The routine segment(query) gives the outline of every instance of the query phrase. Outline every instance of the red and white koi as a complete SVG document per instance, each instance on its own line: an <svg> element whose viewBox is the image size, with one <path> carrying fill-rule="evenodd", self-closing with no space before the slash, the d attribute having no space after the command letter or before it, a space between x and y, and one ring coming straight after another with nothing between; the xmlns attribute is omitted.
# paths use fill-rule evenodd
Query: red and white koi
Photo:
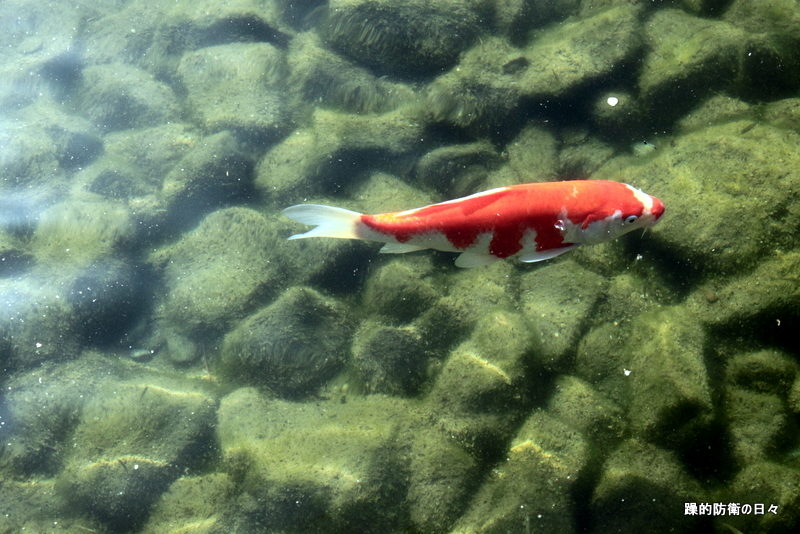
<svg viewBox="0 0 800 534"><path fill-rule="evenodd" d="M380 253L403 253L425 249L460 252L455 264L463 268L481 266L500 259L514 257L523 262L534 262L550 259L583 244L595 244L609 241L636 229L651 227L662 217L665 207L661 201L629 185L612 181L578 180L524 184L497 188L457 199L401 212L367 215L331 206L304 204L288 207L282 212L290 219L317 227L305 233L294 235L288 239L319 237L358 239L385 243Z"/></svg>

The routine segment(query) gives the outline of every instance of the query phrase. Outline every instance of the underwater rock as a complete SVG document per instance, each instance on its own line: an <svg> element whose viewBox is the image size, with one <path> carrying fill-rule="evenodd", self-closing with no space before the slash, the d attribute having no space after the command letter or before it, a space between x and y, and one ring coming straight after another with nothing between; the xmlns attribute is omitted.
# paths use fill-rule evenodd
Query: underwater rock
<svg viewBox="0 0 800 534"><path fill-rule="evenodd" d="M720 123L739 121L751 118L755 118L754 107L750 104L739 99L720 94L709 97L689 113L685 115L676 123L678 131L682 133L689 133L695 130L706 128Z"/></svg>
<svg viewBox="0 0 800 534"><path fill-rule="evenodd" d="M798 374L800 365L785 354L772 350L734 355L727 361L722 408L728 425L728 432L730 436L732 456L741 466L767 460L788 449L793 442L794 427L786 400L790 397L792 384Z"/></svg>
<svg viewBox="0 0 800 534"><path fill-rule="evenodd" d="M489 172L499 165L501 158L492 145L487 141L446 146L435 149L421 157L417 163L415 170L418 182L424 187L434 189L448 198L460 198L482 190L482 186Z"/></svg>
<svg viewBox="0 0 800 534"><path fill-rule="evenodd" d="M799 224L797 204L793 191L798 187L795 170L800 164L800 157L796 149L800 141L800 134L765 125L743 132L753 120L740 120L734 122L715 125L674 138L669 145L663 145L640 165L620 165L620 158L614 158L595 174L596 179L611 178L642 187L665 202L670 223L655 227L648 235L648 240L661 243L690 269L731 274L751 269L770 252L783 244L787 249L796 246L796 236L783 230ZM731 213L760 213L760 217L731 217Z"/></svg>
<svg viewBox="0 0 800 534"><path fill-rule="evenodd" d="M415 96L410 85L390 80L385 77L378 77L367 69L358 66L353 62L325 48L321 38L315 32L305 32L293 39L289 46L287 61L290 72L289 86L295 89L289 92L304 102L327 108L353 113L384 113L413 102Z"/></svg>
<svg viewBox="0 0 800 534"><path fill-rule="evenodd" d="M4 50L3 59L0 63L0 107L6 113L11 110L24 108L45 95L50 96L70 86L70 82L74 81L75 70L70 67L60 70L57 65L62 59L74 58L73 50L77 49L76 39L83 32L80 28L86 14L79 6L65 2L46 5L33 0L12 0L0 4L0 46Z"/></svg>
<svg viewBox="0 0 800 534"><path fill-rule="evenodd" d="M634 320L624 353L623 362L627 362L630 375L626 377L630 391L629 420L634 434L654 443L678 449L690 445L709 428L713 418L713 408L703 350L706 337L698 319L681 307L664 307L644 314Z"/></svg>
<svg viewBox="0 0 800 534"><path fill-rule="evenodd" d="M0 153L0 166L3 170L4 179L0 181L0 190L6 198L14 192L18 192L18 203L30 198L32 204L54 195L59 185L63 185L66 177L59 163L59 154L54 141L43 127L30 124L20 127L17 122L6 119L0 119L0 145L4 148ZM1 221L8 216L3 215Z"/></svg>
<svg viewBox="0 0 800 534"><path fill-rule="evenodd" d="M441 292L432 280L427 276L431 274L431 266L425 260L414 263L395 261L377 268L368 279L364 291L363 304L370 314L377 314L390 320L395 324L407 324L424 312L441 296Z"/></svg>
<svg viewBox="0 0 800 534"><path fill-rule="evenodd" d="M111 10L103 10L102 15L86 21L85 34L92 37L81 44L87 61L93 65L120 61L146 69L162 79L174 80L175 71L184 54L201 48L234 43L266 42L284 47L293 31L283 20L283 2L263 2L259 0L232 0L222 3L211 0L201 0L186 4L180 2L152 5L129 3Z"/></svg>
<svg viewBox="0 0 800 534"><path fill-rule="evenodd" d="M152 507L147 523L142 530L142 534L160 534L167 532L186 534L221 534L236 530L226 516L233 507L235 486L230 477L223 473L211 473L199 476L182 477L174 481L167 490Z"/></svg>
<svg viewBox="0 0 800 534"><path fill-rule="evenodd" d="M148 195L155 196L160 190L164 178L177 163L193 148L197 139L186 124L167 124L139 130L110 133L104 137L105 153L86 167L80 170L76 175L75 182L81 183L86 190L111 200L134 201L135 208L138 212L141 197Z"/></svg>
<svg viewBox="0 0 800 534"><path fill-rule="evenodd" d="M168 86L158 81L149 73L132 66L120 63L85 67L82 73L80 87L76 92L76 103L80 112L90 120L103 133L134 128L151 127L178 120L180 111L176 96Z"/></svg>
<svg viewBox="0 0 800 534"><path fill-rule="evenodd" d="M134 230L130 214L126 207L120 203L100 200L86 201L70 199L52 206L41 213L37 227L28 245L29 249L41 267L60 270L60 277L67 273L64 267L69 266L78 269L84 268L114 253L115 248L133 237Z"/></svg>
<svg viewBox="0 0 800 534"><path fill-rule="evenodd" d="M573 261L566 260L520 275L520 302L523 312L536 326L541 347L539 357L542 364L549 370L564 371L569 362L565 360L574 353L581 335L586 328L586 323L607 285L603 277L585 269Z"/></svg>
<svg viewBox="0 0 800 534"><path fill-rule="evenodd" d="M699 483L687 474L673 453L658 448L651 444L636 440L627 440L609 456L603 465L599 480L594 489L591 501L591 512L594 517L594 532L600 534L624 532L654 532L654 524L661 531L673 529L682 532L713 529L710 517L685 515L675 510L683 510L685 502L710 502L701 489Z"/></svg>
<svg viewBox="0 0 800 534"><path fill-rule="evenodd" d="M565 135L562 129L562 137L566 138L558 156L558 167L555 176L569 178L577 176L592 176L600 167L614 156L617 152L613 146L597 138L580 136L580 142L576 139L570 139L571 135Z"/></svg>
<svg viewBox="0 0 800 534"><path fill-rule="evenodd" d="M448 277L447 296L443 298L443 306L450 309L455 315L456 321L449 324L447 328L454 328L456 333L465 329L472 332L477 322L498 309L514 309L517 303L513 297L516 291L514 282L517 273L513 262L499 261L479 269L467 269L459 270ZM448 255L448 267L453 265Z"/></svg>
<svg viewBox="0 0 800 534"><path fill-rule="evenodd" d="M28 275L19 280L4 281L0 287L0 297L4 305L0 309L0 336L3 340L0 352L0 364L12 370L27 369L48 361L61 361L73 359L80 353L80 329L73 319L72 308L60 297L61 285L51 283L43 284L32 275Z"/></svg>
<svg viewBox="0 0 800 534"><path fill-rule="evenodd" d="M319 33L328 46L348 57L382 74L394 74L404 76L420 76L448 67L456 61L459 53L471 44L477 36L481 20L480 3L472 0L456 3L439 0L405 0L401 2L386 0L332 0L328 5L326 14L318 26Z"/></svg>
<svg viewBox="0 0 800 534"><path fill-rule="evenodd" d="M622 139L633 137L634 132L640 131L646 118L639 99L624 89L607 90L596 97L588 110L593 124L602 138L613 142Z"/></svg>
<svg viewBox="0 0 800 534"><path fill-rule="evenodd" d="M727 386L722 406L728 426L731 454L740 467L767 460L775 456L778 451L788 445L786 438L790 428L790 415L786 409L784 400L776 395L756 392L733 386Z"/></svg>
<svg viewBox="0 0 800 534"><path fill-rule="evenodd" d="M514 42L521 42L525 40L533 29L539 28L574 15L578 14L581 2L577 0L500 0L493 3L494 15L494 23L496 30ZM590 8L600 7L593 3Z"/></svg>
<svg viewBox="0 0 800 534"><path fill-rule="evenodd" d="M227 469L232 479L238 481L238 488L252 496L252 505L235 513L250 531L254 528L296 533L324 531L382 532L395 527L405 493L406 468L398 455L397 428L407 416L408 408L402 400L375 395L349 399L345 405L337 402L294 403L268 398L252 388L241 388L222 399L218 413L217 433Z"/></svg>
<svg viewBox="0 0 800 534"><path fill-rule="evenodd" d="M500 156L505 164L489 172L481 188L485 190L544 179L548 177L557 176L559 143L553 133L535 125L527 125L505 147Z"/></svg>
<svg viewBox="0 0 800 534"><path fill-rule="evenodd" d="M413 326L401 328L366 322L355 335L352 350L353 354L351 365L367 392L403 396L412 396L418 393L427 378L427 367L429 356L425 342Z"/></svg>
<svg viewBox="0 0 800 534"><path fill-rule="evenodd" d="M622 409L587 382L576 377L567 375L562 375L555 380L554 391L552 395L548 400L547 409L548 413L560 421L581 432L583 436L599 447L607 449L628 432L627 423Z"/></svg>
<svg viewBox="0 0 800 534"><path fill-rule="evenodd" d="M500 452L512 434L527 396L525 389L531 386L526 375L536 358L538 344L529 320L520 314L500 308L483 316L478 322L470 338L454 349L441 370L426 399L426 407L435 418L435 427L458 443L467 451L478 458L489 458Z"/></svg>
<svg viewBox="0 0 800 534"><path fill-rule="evenodd" d="M800 365L789 355L779 351L771 350L763 350L756 352L739 354L729 359L727 363L726 376L728 383L733 386L760 393L772 394L784 398L788 395L795 380L800 372Z"/></svg>
<svg viewBox="0 0 800 534"><path fill-rule="evenodd" d="M736 86L740 94L749 100L771 100L783 96L795 96L797 86L800 81L800 54L797 46L800 41L800 15L794 2L781 0L765 6L756 0L733 0L722 16L722 20L748 32L748 38L741 45L741 58Z"/></svg>
<svg viewBox="0 0 800 534"><path fill-rule="evenodd" d="M160 187L165 177L202 139L192 127L185 123L171 123L148 128L131 131L110 133L103 138L105 149L105 154L116 162L123 162L129 166L134 166L146 184Z"/></svg>
<svg viewBox="0 0 800 534"><path fill-rule="evenodd" d="M358 115L315 109L311 126L297 130L269 151L257 165L255 186L267 201L281 208L319 196L332 194L351 185L363 163L365 154L395 156L411 151L415 147L425 125L402 109L382 114Z"/></svg>
<svg viewBox="0 0 800 534"><path fill-rule="evenodd" d="M411 424L411 436L408 492L406 498L408 503L410 520L419 532L447 533L454 522L467 506L480 483L483 473L481 463L450 437L435 429L421 425L417 426Z"/></svg>
<svg viewBox="0 0 800 534"><path fill-rule="evenodd" d="M226 335L222 344L221 357L217 367L220 374L235 383L269 387L279 395L291 397L302 397L308 395L321 386L340 369L349 355L349 345L353 326L346 310L340 303L310 289L302 287L293 287L287 291L276 301L245 319L236 329Z"/></svg>
<svg viewBox="0 0 800 534"><path fill-rule="evenodd" d="M434 119L462 126L468 126L482 122L497 123L517 107L521 98L544 100L563 97L591 81L609 74L621 63L634 56L640 46L639 27L636 8L628 6L619 6L538 32L533 40L523 48L515 48L503 38L487 37L464 53L456 68L439 77L428 87L427 105Z"/></svg>
<svg viewBox="0 0 800 534"><path fill-rule="evenodd" d="M616 404L626 406L628 402L628 378L625 373L630 368L629 362L620 359L620 355L625 354L624 350L630 331L630 325L621 325L617 322L606 322L592 328L582 336L577 348L573 373L579 378L590 384Z"/></svg>
<svg viewBox="0 0 800 534"><path fill-rule="evenodd" d="M54 479L38 479L34 482L9 478L0 485L0 501L3 505L5 511L0 517L0 527L6 532L45 532L54 526L53 517L63 517L62 503L53 499L54 487ZM97 529L101 528L99 524L84 520L80 520L75 523L80 523L83 528L93 527Z"/></svg>
<svg viewBox="0 0 800 534"><path fill-rule="evenodd" d="M744 532L790 532L795 529L800 515L798 506L800 502L800 470L771 462L759 462L745 467L739 471L729 485L726 492L720 496L719 501L748 504L752 507L756 503L764 503L764 514L753 513L734 517L728 516L727 522ZM774 512L767 511L773 505L777 507Z"/></svg>
<svg viewBox="0 0 800 534"><path fill-rule="evenodd" d="M676 117L692 108L697 101L713 92L730 86L736 75L741 52L741 45L748 36L745 32L728 23L717 20L697 17L676 9L657 10L645 25L646 42L650 48L645 58L638 84L647 107L659 110L660 117Z"/></svg>
<svg viewBox="0 0 800 534"><path fill-rule="evenodd" d="M713 289L713 303L706 298L707 287L698 287L687 300L687 304L697 315L703 323L719 332L737 334L747 331L757 332L760 337L769 341L770 346L784 341L793 346L794 334L793 325L797 319L797 294L800 277L800 252L777 252L763 258L753 270L747 273L720 280L720 285Z"/></svg>
<svg viewBox="0 0 800 534"><path fill-rule="evenodd" d="M19 259L30 265L20 276L2 280L0 292L4 305L0 310L0 332L5 340L0 355L0 361L12 368L26 368L48 360L67 360L76 357L82 344L115 341L141 308L132 296L137 290L137 272L122 262L109 260L109 255L116 247L130 238L132 233L127 211L121 205L105 202L66 201L49 207L40 215L38 224L31 236L21 236L17 240ZM92 295L93 302L88 302L83 296Z"/></svg>
<svg viewBox="0 0 800 534"><path fill-rule="evenodd" d="M110 460L94 461L73 469L56 483L56 490L70 505L86 513L112 530L118 532L125 532L139 528L146 519L149 508L166 489L171 481L178 476L178 471L171 465L162 461L155 461L147 458L127 455Z"/></svg>
<svg viewBox="0 0 800 534"><path fill-rule="evenodd" d="M800 134L800 98L788 98L765 104L763 111L763 120L778 128L789 128Z"/></svg>
<svg viewBox="0 0 800 534"><path fill-rule="evenodd" d="M284 134L289 128L291 117L285 101L286 91L284 85L287 74L284 52L269 43L236 43L204 48L186 54L181 60L177 73L186 91L190 109L207 132L214 133L224 130L232 130L250 142L262 144L272 142Z"/></svg>
<svg viewBox="0 0 800 534"><path fill-rule="evenodd" d="M143 199L132 204L138 218L147 225L164 226L163 232L184 231L193 227L205 214L251 193L252 175L254 163L250 155L242 149L242 143L230 132L224 131L205 138L194 146L169 173L164 179L162 189L155 199Z"/></svg>
<svg viewBox="0 0 800 534"><path fill-rule="evenodd" d="M465 533L498 534L509 532L549 532L570 533L579 532L574 520L577 504L574 497L576 485L580 483L580 476L589 459L589 447L578 432L543 412L537 411L528 418L512 441L503 461L494 468L491 475L475 494L470 508L456 522L453 532Z"/></svg>
<svg viewBox="0 0 800 534"><path fill-rule="evenodd" d="M145 268L137 268L129 262L106 259L96 262L81 271L66 296L67 303L72 307L75 323L81 326L83 341L96 346L108 346L119 341L125 332L143 312L150 308L144 281L149 277Z"/></svg>
<svg viewBox="0 0 800 534"><path fill-rule="evenodd" d="M222 333L234 322L244 317L270 293L275 280L275 272L268 244L278 239L265 218L257 212L246 208L236 207L219 210L207 216L197 228L184 236L182 240L151 255L150 262L163 269L164 282L168 292L161 311L167 324L184 335L195 335L210 331Z"/></svg>
<svg viewBox="0 0 800 534"><path fill-rule="evenodd" d="M126 530L145 521L149 508L168 487L209 443L215 408L213 400L201 394L163 389L154 385L129 383L107 383L84 407L73 437L74 448L68 449L64 471L58 476L56 490L70 504L96 518L114 530Z"/></svg>

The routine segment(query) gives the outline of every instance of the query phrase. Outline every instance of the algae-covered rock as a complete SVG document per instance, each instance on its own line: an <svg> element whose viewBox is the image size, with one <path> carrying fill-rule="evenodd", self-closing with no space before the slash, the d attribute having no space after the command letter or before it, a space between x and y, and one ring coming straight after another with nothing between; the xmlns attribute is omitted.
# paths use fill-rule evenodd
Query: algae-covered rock
<svg viewBox="0 0 800 534"><path fill-rule="evenodd" d="M772 125L781 128L788 128L800 133L800 98L788 98L766 104L763 111L763 119Z"/></svg>
<svg viewBox="0 0 800 534"><path fill-rule="evenodd" d="M787 402L791 403L791 388L800 366L785 354L771 349L749 353L739 354L728 360L725 372L725 381L722 407L730 436L732 457L742 466L775 458L793 446L795 429Z"/></svg>
<svg viewBox="0 0 800 534"><path fill-rule="evenodd" d="M749 464L767 460L776 456L781 449L785 449L792 442L787 440L790 424L790 415L782 399L776 395L756 392L732 386L726 388L722 407L727 421L733 459L743 466Z"/></svg>
<svg viewBox="0 0 800 534"><path fill-rule="evenodd" d="M749 505L749 514L743 514L741 508L738 517L727 516L726 522L743 532L790 532L795 529L800 515L798 506L800 502L800 471L773 462L760 462L745 467L736 475L724 492L715 500ZM757 504L763 504L763 512L759 513L754 510Z"/></svg>
<svg viewBox="0 0 800 534"><path fill-rule="evenodd" d="M628 378L631 395L629 415L632 430L635 434L655 443L677 447L687 446L701 433L707 430L713 418L713 410L707 372L703 354L705 335L697 319L680 307L670 307L647 313L635 320L625 350L629 358L630 372Z"/></svg>
<svg viewBox="0 0 800 534"><path fill-rule="evenodd" d="M513 283L516 273L511 262L499 261L479 269L469 269L461 270L449 276L445 306L451 309L456 315L456 320L453 324L457 330L465 328L471 331L476 323L492 311L498 309L509 309L515 306L513 295L515 289ZM452 255L448 255L447 263L452 265L451 261Z"/></svg>
<svg viewBox="0 0 800 534"><path fill-rule="evenodd" d="M278 300L247 318L234 330L225 336L218 368L219 372L230 380L250 385L267 386L282 395L293 397L304 396L315 390L338 371L349 356L349 344L353 326L343 305L308 288L294 287L285 292Z"/></svg>
<svg viewBox="0 0 800 534"><path fill-rule="evenodd" d="M441 295L437 287L430 278L425 277L426 271L430 273L430 269L423 261L410 265L406 262L395 261L379 268L371 275L366 284L364 295L364 306L372 313L377 313L399 324L404 324L409 322L429 308ZM414 267L428 268L420 272Z"/></svg>
<svg viewBox="0 0 800 534"><path fill-rule="evenodd" d="M455 62L459 53L475 39L480 21L480 3L472 1L454 3L438 0L393 2L386 0L334 0L329 3L326 16L319 26L319 31L329 46L352 59L383 73L394 73L404 75L420 75L444 68Z"/></svg>
<svg viewBox="0 0 800 534"><path fill-rule="evenodd" d="M744 94L752 99L772 100L778 96L795 96L799 73L798 69L800 58L798 53L797 44L800 39L800 15L794 0L779 0L766 5L756 0L734 0L722 16L724 21L743 29L749 34L744 46L738 82ZM763 83L767 78L770 83Z"/></svg>
<svg viewBox="0 0 800 534"><path fill-rule="evenodd" d="M247 136L252 140L270 141L275 139L288 129L291 117L286 104L283 84L286 77L286 69L284 53L269 43L235 43L204 48L184 55L178 69L178 74L187 92L190 109L209 132L232 130Z"/></svg>
<svg viewBox="0 0 800 534"><path fill-rule="evenodd" d="M446 532L451 526L454 520L462 513L480 482L482 471L481 463L458 443L438 430L428 427L413 428L410 448L409 483L407 497L410 521L422 532Z"/></svg>
<svg viewBox="0 0 800 534"><path fill-rule="evenodd" d="M77 91L79 108L92 122L98 129L105 132L116 131L132 128L150 127L176 120L180 114L176 96L168 86L156 80L147 72L122 63L88 66L82 71L81 88Z"/></svg>
<svg viewBox="0 0 800 534"><path fill-rule="evenodd" d="M652 229L647 238L661 243L694 268L732 273L750 269L769 251L782 244L788 248L796 246L796 235L784 230L798 224L797 205L792 192L797 186L797 174L793 171L800 163L796 147L800 142L800 136L795 132L765 125L745 131L753 120L740 120L706 128L675 138L668 147L663 145L652 157L638 163L629 162L620 169L618 158L613 159L596 174L595 178L611 178L636 185L661 199L667 207L665 221Z"/></svg>
<svg viewBox="0 0 800 534"><path fill-rule="evenodd" d="M217 432L228 471L241 489L255 498L246 515L238 514L248 528L265 528L287 532L332 531L352 530L360 532L377 532L389 529L401 511L407 473L396 450L398 425L403 421L406 405L398 400L374 396L348 400L346 404L336 402L294 403L266 398L251 388L242 388L221 400Z"/></svg>
<svg viewBox="0 0 800 534"><path fill-rule="evenodd" d="M427 366L429 357L425 342L413 327L405 327L401 328L366 322L355 335L352 349L353 355L351 362L352 367L367 391L388 394L411 396L418 392L427 378Z"/></svg>
<svg viewBox="0 0 800 534"><path fill-rule="evenodd" d="M630 369L630 356L625 349L630 329L630 325L611 322L606 322L591 329L582 337L576 351L574 371L575 375L592 385L614 402L627 407L629 395L628 387L629 377L625 375Z"/></svg>
<svg viewBox="0 0 800 534"><path fill-rule="evenodd" d="M520 300L524 313L537 327L541 348L541 363L549 370L566 370L567 358L573 354L588 319L604 291L606 283L602 277L583 268L573 261L563 261L523 274L520 278Z"/></svg>
<svg viewBox="0 0 800 534"><path fill-rule="evenodd" d="M226 516L234 506L235 485L226 473L212 473L199 476L182 477L174 481L167 490L154 505L147 523L142 530L142 534L159 534L166 532L185 534L221 534L233 530L231 519Z"/></svg>
<svg viewBox="0 0 800 534"><path fill-rule="evenodd" d="M602 447L607 448L627 433L627 423L622 409L588 383L574 376L562 375L556 379L553 395L549 398L547 408L549 414L573 428L581 432L583 436Z"/></svg>
<svg viewBox="0 0 800 534"><path fill-rule="evenodd" d="M149 508L197 453L208 444L209 430L214 419L214 402L207 397L196 393L170 391L153 385L128 383L108 383L83 409L73 439L74 448L69 450L64 471L58 477L57 490L71 505L91 515L116 531L143 523Z"/></svg>
<svg viewBox="0 0 800 534"><path fill-rule="evenodd" d="M223 131L209 136L198 142L164 178L161 193L152 201L155 205L149 206L147 200L142 200L141 205L133 204L134 209L141 212L136 215L147 223L165 223L172 229L185 230L192 227L205 214L251 190L252 174L254 162L249 154L243 150L242 144L230 131Z"/></svg>
<svg viewBox="0 0 800 534"><path fill-rule="evenodd" d="M381 114L359 115L316 109L313 114L311 125L294 132L274 147L261 159L256 170L255 186L271 202L280 201L280 207L316 196L334 193L352 183L364 153L387 153L396 156L414 149L423 131L423 123L402 109Z"/></svg>
<svg viewBox="0 0 800 534"><path fill-rule="evenodd" d="M100 64L118 61L136 65L152 72L161 78L172 79L182 57L185 53L207 47L229 43L268 42L284 46L293 30L283 20L284 5L279 2L265 2L258 0L233 0L222 3L211 0L202 0L194 2L146 5L137 3L129 3L114 9L102 9L102 16L86 20L86 35L92 35L82 45L87 61L92 64ZM134 27L141 30L131 31Z"/></svg>
<svg viewBox="0 0 800 534"><path fill-rule="evenodd" d="M132 237L134 232L133 222L127 209L119 203L103 201L90 201L68 200L48 208L41 214L37 228L28 246L33 254L40 262L49 266L69 264L83 267L113 252L116 246Z"/></svg>
<svg viewBox="0 0 800 534"><path fill-rule="evenodd" d="M293 39L288 48L287 61L290 71L289 82L293 95L317 106L341 110L351 113L383 113L396 108L402 104L411 102L414 96L411 86L383 76L379 77L369 70L326 48L320 36L313 32L305 32Z"/></svg>
<svg viewBox="0 0 800 534"><path fill-rule="evenodd" d="M645 58L643 70L638 82L644 96L651 106L659 106L663 113L665 101L672 104L671 111L687 111L697 99L705 96L712 90L725 87L732 83L736 74L743 41L747 33L723 21L697 17L676 9L664 9L655 12L646 25L647 43L650 49Z"/></svg>
<svg viewBox="0 0 800 534"><path fill-rule="evenodd" d="M53 528L53 518L61 516L63 512L63 503L53 498L54 490L54 479L41 479L34 482L9 478L0 485L0 499L6 513L0 514L0 527L6 532L46 532ZM82 529L100 530L102 527L99 523L85 519L81 519L76 522L75 530Z"/></svg>
<svg viewBox="0 0 800 534"><path fill-rule="evenodd" d="M516 531L522 532L532 531L570 533L578 531L574 519L577 506L573 494L588 460L589 452L587 444L577 432L544 412L538 411L529 417L511 443L503 461L492 472L492 476L487 479L476 493L471 506L458 520L453 528L452 533L474 533L497 534Z"/></svg>
<svg viewBox="0 0 800 534"><path fill-rule="evenodd" d="M707 286L698 287L687 300L687 304L705 324L714 328L723 333L731 331L742 332L748 327L759 332L762 337L783 340L792 338L794 332L785 328L787 324L780 321L789 319L789 326L796 315L798 280L800 273L800 254L796 252L785 253L778 251L775 254L762 258L757 267L749 273L721 280L719 285L712 289Z"/></svg>
<svg viewBox="0 0 800 534"><path fill-rule="evenodd" d="M152 255L151 261L164 269L164 278L168 293L163 306L165 320L172 328L185 335L195 335L212 331L219 333L252 310L270 290L269 284L274 281L275 272L270 260L269 243L278 239L266 219L256 212L245 208L236 207L220 210L207 216L198 228L186 235L184 239Z"/></svg>
<svg viewBox="0 0 800 534"><path fill-rule="evenodd" d="M489 172L498 166L502 159L491 144L487 141L440 147L429 152L419 159L415 169L418 181L422 186L434 189L450 198L459 198L479 191Z"/></svg>
<svg viewBox="0 0 800 534"><path fill-rule="evenodd" d="M786 353L773 350L763 350L756 352L741 354L730 359L727 363L726 376L728 383L736 387L760 393L772 394L782 398L786 398L800 370L800 365Z"/></svg>
<svg viewBox="0 0 800 534"><path fill-rule="evenodd" d="M710 517L705 518L683 514L685 502L705 502L705 496L698 482L689 476L673 453L665 451L645 442L628 440L612 453L605 462L591 499L591 511L594 517L595 531L599 533L634 532L655 532L673 529L684 533L703 526L710 530Z"/></svg>
<svg viewBox="0 0 800 534"><path fill-rule="evenodd" d="M516 48L501 37L484 38L465 53L456 68L437 78L428 88L428 107L434 118L465 126L484 121L495 121L511 112L519 103L520 98L544 99L564 96L581 86L610 73L621 62L633 57L640 45L636 10L630 6L618 6L538 32L533 40L523 48Z"/></svg>
<svg viewBox="0 0 800 534"><path fill-rule="evenodd" d="M130 225L126 213L118 206L102 202L70 202L56 205L45 211L34 235L29 238L19 239L18 261L30 262L28 269L0 282L0 294L5 304L0 311L0 334L5 340L0 356L0 361L11 369L28 368L49 360L63 361L75 358L84 344L100 345L117 342L126 329L134 323L146 306L139 272L128 262L109 258L111 251L130 236Z"/></svg>
<svg viewBox="0 0 800 534"><path fill-rule="evenodd" d="M471 337L454 349L442 369L426 399L426 406L436 418L436 425L444 434L453 438L472 454L480 458L490 457L500 451L513 430L514 424L520 416L525 396L526 374L532 367L538 344L528 320L519 313L498 309L485 315L479 320Z"/></svg>

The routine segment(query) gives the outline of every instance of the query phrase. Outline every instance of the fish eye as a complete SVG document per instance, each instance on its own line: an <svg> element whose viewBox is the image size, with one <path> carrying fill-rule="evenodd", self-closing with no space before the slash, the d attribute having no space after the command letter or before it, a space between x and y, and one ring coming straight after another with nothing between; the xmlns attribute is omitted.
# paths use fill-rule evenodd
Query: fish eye
<svg viewBox="0 0 800 534"><path fill-rule="evenodd" d="M630 215L625 219L625 223L627 224L631 224L635 223L638 219L638 217L634 215Z"/></svg>

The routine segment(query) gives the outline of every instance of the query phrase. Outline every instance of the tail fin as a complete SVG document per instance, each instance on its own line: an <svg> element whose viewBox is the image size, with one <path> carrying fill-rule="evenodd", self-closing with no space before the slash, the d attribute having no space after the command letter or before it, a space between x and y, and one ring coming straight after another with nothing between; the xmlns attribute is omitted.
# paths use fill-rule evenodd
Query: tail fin
<svg viewBox="0 0 800 534"><path fill-rule="evenodd" d="M318 226L306 233L293 235L287 239L295 239L315 237L325 237L349 239L360 239L357 230L362 214L352 211L330 206L311 204L301 204L284 209L282 214L291 219L304 224Z"/></svg>

